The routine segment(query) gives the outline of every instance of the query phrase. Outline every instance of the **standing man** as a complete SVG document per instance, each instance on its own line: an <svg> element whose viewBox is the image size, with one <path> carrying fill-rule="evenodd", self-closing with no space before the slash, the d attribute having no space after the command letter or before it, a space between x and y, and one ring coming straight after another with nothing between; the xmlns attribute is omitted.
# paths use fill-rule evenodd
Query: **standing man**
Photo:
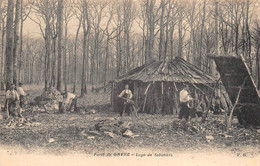
<svg viewBox="0 0 260 166"><path fill-rule="evenodd" d="M189 88L188 85L184 85L186 86L180 91L180 106L179 119L185 118L183 119L188 120L189 120L189 115L190 115L189 111L190 111L188 104L190 103L188 102L194 99L190 96L189 92Z"/></svg>
<svg viewBox="0 0 260 166"><path fill-rule="evenodd" d="M125 89L117 96L125 100L124 105L123 111L121 115L122 116L124 115L126 107L129 106L130 109L133 109L136 115L136 117L138 117L137 114L137 108L133 100L131 100L133 96L132 92L129 88L129 86L128 84L125 85Z"/></svg>
<svg viewBox="0 0 260 166"><path fill-rule="evenodd" d="M22 109L24 108L25 102L25 97L29 95L30 94L26 94L23 89L22 86L24 85L21 83L19 83L19 87L17 89L18 94L20 98L20 104L19 102L20 106L20 112L22 113L23 110Z"/></svg>
<svg viewBox="0 0 260 166"><path fill-rule="evenodd" d="M67 110L68 111L76 111L77 105L77 101L78 97L74 94L72 93L70 93L66 91L67 92L62 93L63 97L63 101L62 105L63 109ZM60 110L61 114L63 111Z"/></svg>
<svg viewBox="0 0 260 166"><path fill-rule="evenodd" d="M19 103L18 104L19 100L19 95L15 89L15 85L13 84L11 84L9 90L7 90L6 95L6 102L5 106L7 111L7 117L9 118L10 115L22 117L21 113L22 112L18 111Z"/></svg>

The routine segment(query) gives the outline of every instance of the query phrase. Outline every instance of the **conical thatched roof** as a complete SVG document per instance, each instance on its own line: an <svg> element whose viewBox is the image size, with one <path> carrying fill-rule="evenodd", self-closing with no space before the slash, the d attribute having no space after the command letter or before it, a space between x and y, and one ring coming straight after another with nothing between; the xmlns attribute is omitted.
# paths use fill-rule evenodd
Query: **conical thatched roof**
<svg viewBox="0 0 260 166"><path fill-rule="evenodd" d="M183 82L198 84L208 84L215 83L215 78L207 74L203 71L184 60L182 58L176 57L176 58L170 61L161 61L153 62L149 64L145 64L132 70L118 78L116 81L118 82L124 80L130 80L146 82L162 81Z"/></svg>

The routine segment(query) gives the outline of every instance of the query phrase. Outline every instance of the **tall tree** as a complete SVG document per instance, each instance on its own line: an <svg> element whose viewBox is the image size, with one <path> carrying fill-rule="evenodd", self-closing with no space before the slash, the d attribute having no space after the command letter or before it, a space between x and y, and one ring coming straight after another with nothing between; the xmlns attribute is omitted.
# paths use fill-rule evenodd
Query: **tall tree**
<svg viewBox="0 0 260 166"><path fill-rule="evenodd" d="M64 90L67 91L67 78L68 80L67 76L68 72L67 71L67 48L68 32L68 25L73 15L71 14L73 14L71 8L67 5L69 5L69 0L68 2L67 0L66 5L64 9L64 18L65 26L64 47L64 52L63 50L64 58L63 78L64 84Z"/></svg>
<svg viewBox="0 0 260 166"><path fill-rule="evenodd" d="M83 12L84 10L81 11L79 15L77 12L79 10L81 9L79 7L78 10L76 8L74 11L74 15L77 17L78 21L78 26L75 37L74 46L74 76L73 80L74 78L73 87L73 94L76 90L77 76L77 56L78 40L79 32L81 27L82 21L82 17L84 13Z"/></svg>
<svg viewBox="0 0 260 166"><path fill-rule="evenodd" d="M53 2L49 0L39 0L34 2L34 13L36 18L34 20L33 18L29 16L30 19L39 26L41 33L45 43L45 51L44 68L45 86L45 90L47 90L49 86L51 86L51 41L51 37L52 31L51 24L55 10L55 3L51 3ZM42 22L44 22L44 25L42 25ZM44 28L42 27L45 26Z"/></svg>
<svg viewBox="0 0 260 166"><path fill-rule="evenodd" d="M84 36L83 37L83 55L82 74L81 91L81 96L83 96L87 93L86 76L86 60L88 55L89 49L89 34L91 26L89 16L89 12L90 6L89 8L89 3L88 1L84 1L83 4L83 18L82 23ZM87 27L86 25L87 23Z"/></svg>
<svg viewBox="0 0 260 166"><path fill-rule="evenodd" d="M159 60L161 60L165 59L164 42L164 34L165 30L164 26L164 22L165 6L165 0L161 0L161 9L160 24L160 37L159 41L160 39L159 44Z"/></svg>
<svg viewBox="0 0 260 166"><path fill-rule="evenodd" d="M17 86L18 86L18 82L17 67L17 61L18 53L19 49L18 51L19 41L19 28L20 16L21 0L16 0L16 7L15 14L14 31L14 37L13 54L13 83Z"/></svg>
<svg viewBox="0 0 260 166"><path fill-rule="evenodd" d="M57 90L60 91L61 91L61 71L62 55L62 46L63 30L63 0L59 0L58 3L58 68L57 85Z"/></svg>
<svg viewBox="0 0 260 166"><path fill-rule="evenodd" d="M0 43L1 41L1 51L0 49L1 55L1 63L0 61L1 65L0 70L1 71L0 78L0 86L1 90L4 90L4 86L5 76L4 71L5 65L4 61L5 57L4 51L5 41L4 39L5 35L5 23L6 11L3 4L3 1L1 1L0 4L0 30L1 34L0 35L1 39Z"/></svg>
<svg viewBox="0 0 260 166"><path fill-rule="evenodd" d="M11 84L13 83L13 24L14 6L14 0L8 0L7 16L6 27L6 62L6 89L9 89Z"/></svg>

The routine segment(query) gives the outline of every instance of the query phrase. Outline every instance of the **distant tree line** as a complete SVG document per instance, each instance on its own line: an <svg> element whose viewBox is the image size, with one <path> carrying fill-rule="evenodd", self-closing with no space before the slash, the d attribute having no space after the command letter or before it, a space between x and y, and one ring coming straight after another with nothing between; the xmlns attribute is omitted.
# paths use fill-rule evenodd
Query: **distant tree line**
<svg viewBox="0 0 260 166"><path fill-rule="evenodd" d="M209 54L222 55L243 56L246 60L259 89L260 87L260 64L259 60L260 52L260 38L259 1L249 0L143 0L136 1L132 0L5 0L0 2L0 70L1 88L8 87L12 83L16 84L19 82L44 84L46 90L50 87L55 87L59 90L68 90L68 85L73 85L71 90L75 91L76 87L81 85L81 95L87 93L87 84L103 84L123 74L136 67L154 60L170 60L177 56L181 57L205 71L216 76L216 69L214 63L208 56ZM30 36L23 34L24 22L28 19L40 29L41 37ZM75 31L71 31L72 26Z"/></svg>

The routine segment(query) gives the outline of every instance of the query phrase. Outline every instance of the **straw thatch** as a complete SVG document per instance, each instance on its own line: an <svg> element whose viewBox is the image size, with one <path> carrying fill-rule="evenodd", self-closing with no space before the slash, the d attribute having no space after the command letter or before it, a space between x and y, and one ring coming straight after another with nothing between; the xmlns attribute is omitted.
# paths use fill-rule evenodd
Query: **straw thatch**
<svg viewBox="0 0 260 166"><path fill-rule="evenodd" d="M149 64L145 64L139 67L132 70L124 75L123 75L116 80L118 82L125 80L129 80L147 82L164 81L177 82L179 83L184 82L196 84L210 84L215 83L215 78L207 74L203 71L184 60L182 58L176 57L174 60L170 61L163 61L155 62L155 61Z"/></svg>
<svg viewBox="0 0 260 166"><path fill-rule="evenodd" d="M183 83L189 84L192 96L197 100L191 104L195 106L199 101L204 100L209 87L215 83L215 78L207 74L203 71L182 59L182 58L177 57L171 61L162 61L152 62L148 64L143 65L134 69L123 75L114 81L112 88L111 99L113 107L115 111L122 111L122 105L123 101L117 97L120 92L124 89L124 85L128 84L134 95L134 99L133 99L140 109L139 112L143 112L155 114L162 113L171 114L178 113L179 101L179 92L183 87Z"/></svg>

